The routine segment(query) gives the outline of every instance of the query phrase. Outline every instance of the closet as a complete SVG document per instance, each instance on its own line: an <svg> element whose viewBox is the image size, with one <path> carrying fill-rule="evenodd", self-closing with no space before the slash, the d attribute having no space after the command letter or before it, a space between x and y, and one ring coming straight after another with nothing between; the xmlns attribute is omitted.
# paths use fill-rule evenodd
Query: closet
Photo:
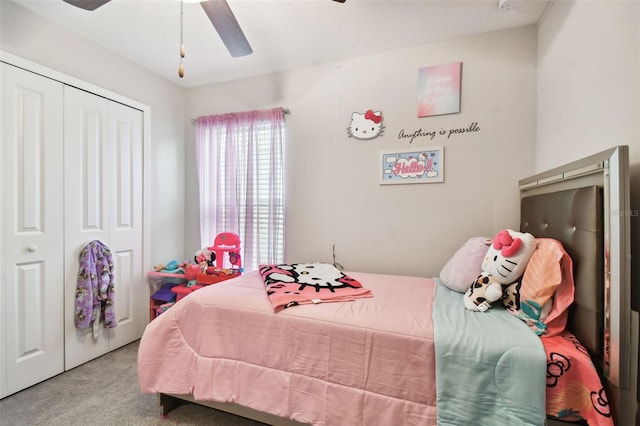
<svg viewBox="0 0 640 426"><path fill-rule="evenodd" d="M3 54L0 73L2 80L0 166L0 320L0 399L140 338L147 322L147 293L144 264L147 234L144 218L144 177L145 121L148 117L148 107L37 65ZM106 329L101 322L88 329L76 329L74 318L76 285L80 250L91 240L100 240L111 249L114 262L117 327Z"/></svg>

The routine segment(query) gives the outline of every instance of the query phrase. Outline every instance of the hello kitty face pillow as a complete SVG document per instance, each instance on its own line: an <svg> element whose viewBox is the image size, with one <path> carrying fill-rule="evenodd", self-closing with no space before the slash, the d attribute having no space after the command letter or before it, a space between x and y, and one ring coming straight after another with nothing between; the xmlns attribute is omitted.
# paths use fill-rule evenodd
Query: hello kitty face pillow
<svg viewBox="0 0 640 426"><path fill-rule="evenodd" d="M360 113L354 112L352 115L352 119L348 130L347 128L349 137L354 137L358 139L372 139L382 134L384 127L382 124L382 112L369 110L364 113Z"/></svg>
<svg viewBox="0 0 640 426"><path fill-rule="evenodd" d="M523 275L528 262L536 248L536 239L529 233L522 233L506 229L495 235L482 263L482 272L478 279L472 283L463 297L466 309L477 311L486 311L491 304L502 297L503 291L506 286L518 281Z"/></svg>

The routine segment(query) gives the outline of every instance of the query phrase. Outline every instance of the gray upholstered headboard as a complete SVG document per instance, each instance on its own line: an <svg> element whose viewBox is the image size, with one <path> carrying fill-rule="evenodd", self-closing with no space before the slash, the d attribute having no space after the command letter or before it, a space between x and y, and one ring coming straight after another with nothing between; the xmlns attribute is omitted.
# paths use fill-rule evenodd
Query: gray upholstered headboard
<svg viewBox="0 0 640 426"><path fill-rule="evenodd" d="M616 425L636 424L640 419L636 417L638 377L639 314L631 309L631 276L630 221L629 155L627 146L618 146L608 150L528 178L520 180L521 204L521 230L532 233L536 237L553 238L561 242L573 260L575 289L575 301L570 311L568 327L588 349L602 376Z"/></svg>
<svg viewBox="0 0 640 426"><path fill-rule="evenodd" d="M603 264L603 235L602 200L601 189L595 185L587 187L525 197L521 199L521 231L530 233L538 238L552 238L561 242L573 261L574 279L576 286L575 301L571 309L568 327L594 356L594 360L602 360L603 349L604 315L603 289L604 285ZM596 366L602 371L603 365Z"/></svg>

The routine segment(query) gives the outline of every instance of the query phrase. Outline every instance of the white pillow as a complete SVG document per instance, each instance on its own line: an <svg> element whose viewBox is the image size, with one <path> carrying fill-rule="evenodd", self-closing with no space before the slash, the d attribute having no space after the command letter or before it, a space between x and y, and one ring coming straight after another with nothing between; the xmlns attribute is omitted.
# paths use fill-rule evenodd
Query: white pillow
<svg viewBox="0 0 640 426"><path fill-rule="evenodd" d="M440 278L446 286L452 290L462 293L466 292L470 286L482 271L482 263L491 243L492 239L483 237L475 237L468 240L449 260L442 269L440 273Z"/></svg>

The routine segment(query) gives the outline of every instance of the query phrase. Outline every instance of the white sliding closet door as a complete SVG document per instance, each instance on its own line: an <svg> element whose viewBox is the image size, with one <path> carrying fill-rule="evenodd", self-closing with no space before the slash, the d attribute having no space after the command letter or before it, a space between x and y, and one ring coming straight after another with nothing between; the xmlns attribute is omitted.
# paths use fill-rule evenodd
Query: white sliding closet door
<svg viewBox="0 0 640 426"><path fill-rule="evenodd" d="M0 149L0 189L2 193L0 200L0 256L0 338L3 347L0 351L1 378L0 383L0 397L6 396L62 372L64 368L63 350L64 346L63 324L64 292L63 252L63 153L62 102L63 86L58 82L3 63L1 67L2 83L2 139Z"/></svg>
<svg viewBox="0 0 640 426"><path fill-rule="evenodd" d="M65 299L67 306L65 313L65 366L67 370L139 338L143 330L143 295L144 275L142 264L142 112L137 110L66 85L64 126L65 132L65 276ZM116 328L108 329L101 323L88 329L76 329L74 318L74 307L80 251L91 240L100 240L111 249L115 270L115 308L118 324Z"/></svg>

